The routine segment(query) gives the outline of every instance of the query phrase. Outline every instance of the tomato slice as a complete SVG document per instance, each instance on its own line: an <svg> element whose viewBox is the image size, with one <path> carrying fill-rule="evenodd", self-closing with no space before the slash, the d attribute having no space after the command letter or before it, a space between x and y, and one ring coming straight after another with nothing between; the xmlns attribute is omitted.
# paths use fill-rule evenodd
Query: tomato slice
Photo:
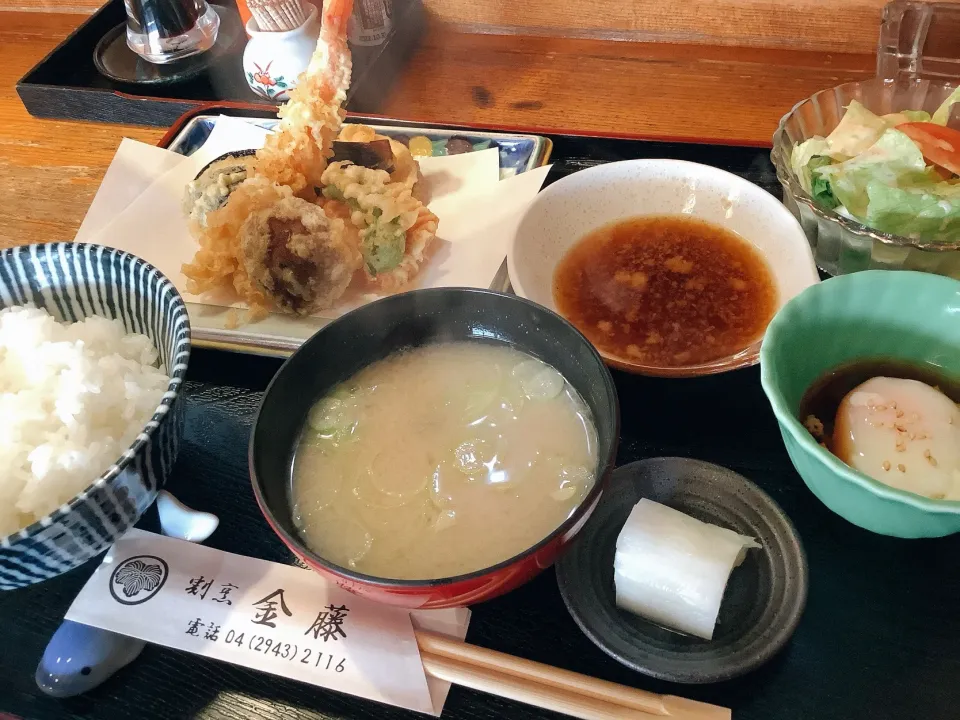
<svg viewBox="0 0 960 720"><path fill-rule="evenodd" d="M925 122L913 122L897 125L896 129L902 132L918 145L924 157L931 162L960 175L960 131L933 123Z"/></svg>
<svg viewBox="0 0 960 720"><path fill-rule="evenodd" d="M943 180L949 180L954 177L954 173L947 169L935 164L931 166L936 174Z"/></svg>

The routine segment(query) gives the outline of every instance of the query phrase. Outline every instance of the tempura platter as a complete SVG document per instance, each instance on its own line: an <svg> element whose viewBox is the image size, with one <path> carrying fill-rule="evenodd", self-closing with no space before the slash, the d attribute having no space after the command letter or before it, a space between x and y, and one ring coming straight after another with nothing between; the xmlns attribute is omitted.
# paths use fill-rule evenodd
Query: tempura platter
<svg viewBox="0 0 960 720"><path fill-rule="evenodd" d="M226 327L224 313L217 307L188 302L195 342L199 346L231 350L264 355L287 356L318 330L328 324L329 319L312 317L293 318L275 313L256 324L234 328ZM448 128L374 118L358 117L347 120L374 126L379 133L392 137L426 136L434 143L439 155L445 154L442 145L452 137L466 137L478 147L495 147L499 150L500 178L506 179L545 165L549 161L553 142L545 136L474 130L464 131ZM190 156L200 148L215 128L221 112L215 108L206 112L187 117L171 129L161 146L184 156ZM272 131L277 123L276 116L258 110L259 116L236 116L253 126ZM505 258L487 288L502 292L510 289ZM223 114L233 114L224 109Z"/></svg>
<svg viewBox="0 0 960 720"><path fill-rule="evenodd" d="M276 124L276 118L264 112L211 107L208 112L184 117L155 148L126 140L121 146L76 239L114 247L141 256L173 280L187 302L195 341L200 346L265 355L288 356L315 332L346 311L384 295L359 290L349 291L341 304L317 315L285 315L275 312L255 322L236 322L243 305L234 298L219 294L191 295L180 268L191 259L196 248L178 208L185 180L192 179L197 169L222 152L257 147ZM377 132L404 143L413 142L423 144L433 155L419 158L431 206L445 218L437 250L423 263L423 270L407 288L463 286L505 291L509 285L505 258L507 241L523 210L542 185L552 148L551 139L533 134L464 130L369 118L351 118L348 122L374 126Z"/></svg>

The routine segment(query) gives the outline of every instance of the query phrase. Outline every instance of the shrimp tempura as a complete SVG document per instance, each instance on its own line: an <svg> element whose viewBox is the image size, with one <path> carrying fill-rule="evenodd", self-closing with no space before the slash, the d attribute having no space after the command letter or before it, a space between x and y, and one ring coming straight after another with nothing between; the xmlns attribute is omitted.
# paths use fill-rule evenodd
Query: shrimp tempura
<svg viewBox="0 0 960 720"><path fill-rule="evenodd" d="M325 0L322 14L320 35L308 68L300 77L287 102L279 110L280 123L276 131L269 135L263 148L258 152L255 172L292 189L294 193L312 199L314 187L320 185L321 176L333 154L332 145L340 130L345 114L343 107L352 72L352 60L347 41L347 24L353 9L353 0Z"/></svg>

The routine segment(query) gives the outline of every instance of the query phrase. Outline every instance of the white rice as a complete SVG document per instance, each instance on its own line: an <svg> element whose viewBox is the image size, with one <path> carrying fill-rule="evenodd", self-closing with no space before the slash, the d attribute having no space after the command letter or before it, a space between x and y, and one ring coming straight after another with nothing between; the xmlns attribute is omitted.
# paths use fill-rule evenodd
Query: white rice
<svg viewBox="0 0 960 720"><path fill-rule="evenodd" d="M121 322L94 316L73 324L60 324L45 310L29 306L0 310L0 537L18 531L74 497L114 463L139 434L156 409L170 381L165 369L158 365L158 352L145 335L127 334Z"/></svg>

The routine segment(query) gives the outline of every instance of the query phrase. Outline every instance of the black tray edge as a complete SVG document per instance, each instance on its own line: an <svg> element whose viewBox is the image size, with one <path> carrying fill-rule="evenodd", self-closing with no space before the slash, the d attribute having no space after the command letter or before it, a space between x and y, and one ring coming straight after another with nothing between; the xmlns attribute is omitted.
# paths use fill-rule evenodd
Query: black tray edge
<svg viewBox="0 0 960 720"><path fill-rule="evenodd" d="M17 93L28 112L36 118L133 124L162 127L169 126L191 109L214 102L236 102L275 111L276 106L265 102L179 98L166 98L125 92L119 89L77 85L62 85L41 81L37 78L50 62L70 44L82 41L85 45L89 39L77 37L90 33L105 22L105 16L117 14L118 0L109 0L100 9L86 19L20 78L16 84ZM354 67L355 76L347 104L358 112L374 112L399 73L419 44L425 29L425 12L420 0L412 0L397 23L403 25L404 33L394 32L365 67ZM90 53L102 34L99 28L89 48Z"/></svg>

